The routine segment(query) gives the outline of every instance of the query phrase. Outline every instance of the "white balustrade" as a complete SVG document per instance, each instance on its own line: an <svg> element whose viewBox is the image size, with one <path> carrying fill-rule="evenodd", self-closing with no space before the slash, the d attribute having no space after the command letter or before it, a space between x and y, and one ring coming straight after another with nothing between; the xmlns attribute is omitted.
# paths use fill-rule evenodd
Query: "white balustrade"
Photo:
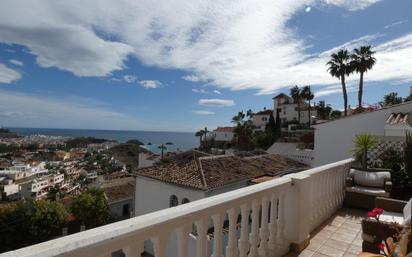
<svg viewBox="0 0 412 257"><path fill-rule="evenodd" d="M2 254L0 256L24 257L35 256L43 257L60 256L112 256L113 252L122 250L126 257L138 257L144 250L144 242L151 240L155 257L222 257L225 249L225 257L234 257L281 256L287 252L291 244L298 245L307 239L311 231L317 227L338 209L342 206L344 195L344 180L348 173L352 160L344 160L280 178L214 196L175 207L155 212L60 238ZM193 224L197 228L192 231ZM189 247L194 242L194 248ZM173 242L176 246L170 247Z"/></svg>

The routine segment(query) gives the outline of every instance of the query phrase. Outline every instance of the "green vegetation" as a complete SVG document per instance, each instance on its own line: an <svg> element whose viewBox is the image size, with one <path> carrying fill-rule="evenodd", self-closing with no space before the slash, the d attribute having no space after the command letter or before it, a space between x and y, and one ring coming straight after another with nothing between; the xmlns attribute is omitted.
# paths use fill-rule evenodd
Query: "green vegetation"
<svg viewBox="0 0 412 257"><path fill-rule="evenodd" d="M369 134L358 134L360 135L356 135L355 139L353 141L355 147L354 147L353 151L355 159L360 163L362 168L366 169L367 167L367 153L369 149L377 145L379 142L377 139Z"/></svg>
<svg viewBox="0 0 412 257"><path fill-rule="evenodd" d="M88 146L86 145L93 144L98 144L103 143L108 141L110 141L106 139L102 139L91 137L80 137L72 139L71 139L65 142L68 149L75 148L84 148Z"/></svg>
<svg viewBox="0 0 412 257"><path fill-rule="evenodd" d="M75 197L70 209L73 215L88 228L92 228L103 225L108 223L110 216L110 214L106 199L103 190L96 188L92 188Z"/></svg>
<svg viewBox="0 0 412 257"><path fill-rule="evenodd" d="M144 143L137 139L133 139L129 140L125 143L128 144L135 144L141 146L139 145L144 145Z"/></svg>
<svg viewBox="0 0 412 257"><path fill-rule="evenodd" d="M330 105L325 104L325 101L319 101L315 108L316 108L318 116L319 119L324 120L328 120L332 109Z"/></svg>
<svg viewBox="0 0 412 257"><path fill-rule="evenodd" d="M301 110L300 106L302 98L302 92L300 88L296 85L294 87L290 89L290 95L293 99L295 104L296 103L297 103L298 111L298 124L301 124Z"/></svg>
<svg viewBox="0 0 412 257"><path fill-rule="evenodd" d="M398 93L394 92L384 95L384 97L383 102L380 102L380 104L382 107L395 105L398 104L402 103L402 97L398 96Z"/></svg>
<svg viewBox="0 0 412 257"><path fill-rule="evenodd" d="M0 252L12 250L49 240L61 234L66 221L67 213L63 205L59 203L45 200L30 201L21 202L15 205L10 205L0 209Z"/></svg>
<svg viewBox="0 0 412 257"><path fill-rule="evenodd" d="M238 150L246 151L252 149L252 144L251 140L252 140L253 125L252 120L253 114L252 110L248 110L245 114L243 111L240 112L232 118L232 123L235 123L236 125L235 131L237 140L237 146Z"/></svg>
<svg viewBox="0 0 412 257"><path fill-rule="evenodd" d="M206 126L202 131L202 129L196 132L195 135L197 138L198 136L200 141L199 145L199 148L202 148L202 144L203 140L202 141L203 136L206 136L208 132L208 130Z"/></svg>

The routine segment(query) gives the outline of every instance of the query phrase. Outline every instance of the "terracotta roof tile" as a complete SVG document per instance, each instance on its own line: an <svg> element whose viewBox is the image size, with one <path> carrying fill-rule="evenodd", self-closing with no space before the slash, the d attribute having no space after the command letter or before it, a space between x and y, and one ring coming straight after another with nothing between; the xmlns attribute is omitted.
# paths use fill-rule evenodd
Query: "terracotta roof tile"
<svg viewBox="0 0 412 257"><path fill-rule="evenodd" d="M243 158L235 155L209 156L196 156L193 151L189 151L191 158L183 160L172 160L168 163L161 164L150 167L137 170L135 174L141 176L152 178L165 182L198 189L202 190L206 190L245 180L249 180L266 175L274 176L286 173L296 172L308 167L298 162L285 158L279 155L272 154L268 154Z"/></svg>

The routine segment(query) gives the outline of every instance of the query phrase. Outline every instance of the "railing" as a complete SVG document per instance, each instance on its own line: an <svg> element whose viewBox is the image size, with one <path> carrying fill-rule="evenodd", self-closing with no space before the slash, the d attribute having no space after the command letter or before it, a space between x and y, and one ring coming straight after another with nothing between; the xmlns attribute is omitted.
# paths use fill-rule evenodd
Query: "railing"
<svg viewBox="0 0 412 257"><path fill-rule="evenodd" d="M182 257L205 257L210 255L214 257L231 257L280 256L288 252L291 245L298 246L307 241L310 233L313 229L325 220L342 205L344 194L344 181L352 160L346 160L243 188L175 207L155 212L82 232L3 254L1 256L102 256L107 257L112 256L112 252L122 250L126 257L139 256L145 249L145 243L152 242L155 257L177 256Z"/></svg>

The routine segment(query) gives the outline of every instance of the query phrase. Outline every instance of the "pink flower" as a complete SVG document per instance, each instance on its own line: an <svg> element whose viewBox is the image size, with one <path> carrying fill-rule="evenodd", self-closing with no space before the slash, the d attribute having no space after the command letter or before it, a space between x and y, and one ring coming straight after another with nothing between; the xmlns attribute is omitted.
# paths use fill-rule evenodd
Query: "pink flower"
<svg viewBox="0 0 412 257"><path fill-rule="evenodd" d="M375 208L371 211L379 215L380 215L385 211L383 209L379 208Z"/></svg>
<svg viewBox="0 0 412 257"><path fill-rule="evenodd" d="M376 212L372 211L370 211L369 213L368 211L368 215L367 213L368 217L371 217L376 218L378 214Z"/></svg>

